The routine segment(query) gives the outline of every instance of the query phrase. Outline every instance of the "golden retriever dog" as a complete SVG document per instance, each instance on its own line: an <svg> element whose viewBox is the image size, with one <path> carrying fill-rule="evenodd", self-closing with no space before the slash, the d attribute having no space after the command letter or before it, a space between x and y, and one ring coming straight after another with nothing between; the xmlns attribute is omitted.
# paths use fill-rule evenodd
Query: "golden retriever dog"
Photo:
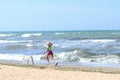
<svg viewBox="0 0 120 80"><path fill-rule="evenodd" d="M23 56L23 61L27 62L27 64L31 64L34 65L33 57L31 56Z"/></svg>

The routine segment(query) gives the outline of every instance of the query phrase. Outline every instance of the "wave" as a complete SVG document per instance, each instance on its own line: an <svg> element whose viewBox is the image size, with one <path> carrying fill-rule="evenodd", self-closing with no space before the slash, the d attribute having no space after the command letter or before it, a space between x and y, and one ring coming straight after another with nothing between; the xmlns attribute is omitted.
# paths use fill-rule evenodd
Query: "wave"
<svg viewBox="0 0 120 80"><path fill-rule="evenodd" d="M69 52L65 52L59 53L57 55L57 58L62 60L63 61L79 61L80 59L79 55L82 53L77 50L74 51Z"/></svg>
<svg viewBox="0 0 120 80"><path fill-rule="evenodd" d="M16 51L20 51L21 52L26 50L27 52L27 50L30 51L35 50L39 48L37 45L33 45L33 44L28 43L26 44L11 44L5 45L4 49L8 52L10 51L8 50Z"/></svg>
<svg viewBox="0 0 120 80"><path fill-rule="evenodd" d="M27 43L25 42L31 43L34 41L32 40L0 40L0 43ZM41 42L39 40L35 42Z"/></svg>
<svg viewBox="0 0 120 80"><path fill-rule="evenodd" d="M71 52L66 52L60 53L56 55L57 59L59 59L63 62L80 62L78 63L83 62L87 62L90 63L88 62L102 63L117 63L115 64L120 63L120 57L117 55L91 55L83 52L79 50L75 50Z"/></svg>
<svg viewBox="0 0 120 80"><path fill-rule="evenodd" d="M75 51L68 52L64 52L56 54L54 56L55 59L60 62L70 62L85 63L98 63L113 64L120 64L120 56L116 55L90 55L83 52L79 50L73 50ZM46 61L46 56L41 54L39 55L33 55L35 54L31 55L19 54L2 54L1 52L0 57L0 59L5 60L17 60L22 61L24 55L25 56L33 56L33 59L35 62Z"/></svg>
<svg viewBox="0 0 120 80"><path fill-rule="evenodd" d="M0 59L5 60L17 60L21 61L22 59L23 54L2 54L1 52L0 57Z"/></svg>
<svg viewBox="0 0 120 80"><path fill-rule="evenodd" d="M113 45L114 43L118 43L120 42L115 42L118 40L110 39L88 39L86 40L63 40L56 42L58 43L53 45L53 46L63 48L78 48L82 47L86 48L84 47L88 48L95 47L99 45L100 46L106 46L107 48L107 45Z"/></svg>
<svg viewBox="0 0 120 80"><path fill-rule="evenodd" d="M26 44L27 47L33 47L35 45L30 44Z"/></svg>
<svg viewBox="0 0 120 80"><path fill-rule="evenodd" d="M17 43L22 42L20 43L25 42L27 41L22 40L18 41L14 40L0 40L0 43Z"/></svg>
<svg viewBox="0 0 120 80"><path fill-rule="evenodd" d="M89 40L89 41L97 43L100 42L104 43L111 42L115 42L117 40L107 39L97 39L93 40Z"/></svg>
<svg viewBox="0 0 120 80"><path fill-rule="evenodd" d="M0 34L0 37L5 37L14 36L16 34Z"/></svg>
<svg viewBox="0 0 120 80"><path fill-rule="evenodd" d="M43 34L41 33L35 33L37 34L33 33L35 34L25 34L21 35L21 37L25 37L36 36L41 36Z"/></svg>
<svg viewBox="0 0 120 80"><path fill-rule="evenodd" d="M64 35L66 33L53 33L56 35Z"/></svg>
<svg viewBox="0 0 120 80"><path fill-rule="evenodd" d="M116 42L118 40L114 39L88 39L86 40L74 40L73 42L75 43L76 42L81 45L83 45L83 46L87 44L87 45L91 46L92 44L94 46L99 44L104 45L110 44Z"/></svg>
<svg viewBox="0 0 120 80"><path fill-rule="evenodd" d="M23 61L23 56L33 56L34 61L40 61L40 59L43 59L41 58L45 56L43 55L31 55L19 54L4 54L0 53L0 59L3 60L14 60Z"/></svg>

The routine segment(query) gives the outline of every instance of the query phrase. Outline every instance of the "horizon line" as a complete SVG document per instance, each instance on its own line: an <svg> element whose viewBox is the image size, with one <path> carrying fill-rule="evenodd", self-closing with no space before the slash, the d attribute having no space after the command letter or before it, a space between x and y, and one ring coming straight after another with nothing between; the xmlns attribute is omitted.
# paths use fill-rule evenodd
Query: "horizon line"
<svg viewBox="0 0 120 80"><path fill-rule="evenodd" d="M33 30L27 30L29 31L25 30L26 31L22 30L18 31L14 30L16 31L10 31L12 30L8 31L0 31L1 32L32 32L37 31L35 32L42 31L119 31L120 29L112 29L114 30L110 29L108 30L104 30L100 29L102 30L35 30L31 31Z"/></svg>

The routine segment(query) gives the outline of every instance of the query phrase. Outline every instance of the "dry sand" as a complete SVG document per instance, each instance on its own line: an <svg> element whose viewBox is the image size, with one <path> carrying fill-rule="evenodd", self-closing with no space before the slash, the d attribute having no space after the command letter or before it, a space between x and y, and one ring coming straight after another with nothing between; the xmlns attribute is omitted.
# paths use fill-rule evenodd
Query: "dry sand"
<svg viewBox="0 0 120 80"><path fill-rule="evenodd" d="M120 74L103 73L99 72L86 72L74 70L56 70L56 69L51 67L47 67L43 69L31 67L22 67L18 66L6 65L1 65L0 63L0 80L120 80Z"/></svg>

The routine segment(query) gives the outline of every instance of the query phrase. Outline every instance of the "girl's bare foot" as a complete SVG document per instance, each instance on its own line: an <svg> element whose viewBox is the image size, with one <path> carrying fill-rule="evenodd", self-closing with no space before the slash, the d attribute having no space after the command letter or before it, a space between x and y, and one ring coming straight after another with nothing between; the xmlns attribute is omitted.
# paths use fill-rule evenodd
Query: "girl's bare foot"
<svg viewBox="0 0 120 80"><path fill-rule="evenodd" d="M59 65L58 64L58 62L56 62L55 66Z"/></svg>

